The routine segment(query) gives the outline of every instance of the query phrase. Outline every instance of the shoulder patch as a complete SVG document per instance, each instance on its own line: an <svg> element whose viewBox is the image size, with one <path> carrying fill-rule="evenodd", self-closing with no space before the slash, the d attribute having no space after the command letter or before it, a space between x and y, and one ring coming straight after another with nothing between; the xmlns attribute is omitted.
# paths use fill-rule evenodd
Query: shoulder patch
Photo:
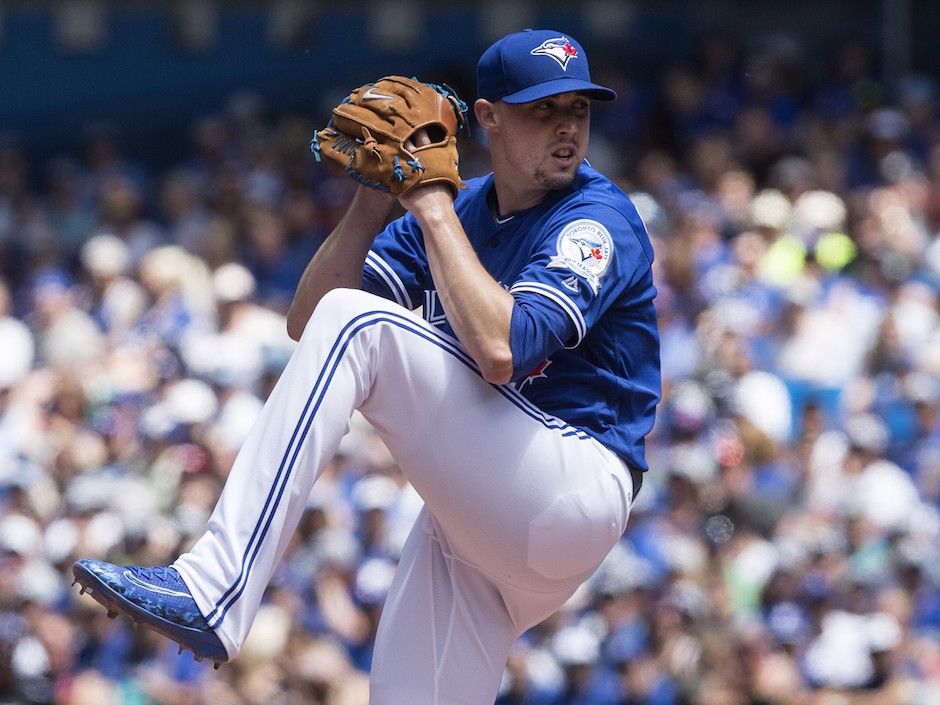
<svg viewBox="0 0 940 705"><path fill-rule="evenodd" d="M547 266L551 268L568 269L586 280L596 295L600 287L600 280L609 268L613 254L613 242L609 231L599 222L589 219L578 219L563 227L556 241L556 255L552 257Z"/></svg>

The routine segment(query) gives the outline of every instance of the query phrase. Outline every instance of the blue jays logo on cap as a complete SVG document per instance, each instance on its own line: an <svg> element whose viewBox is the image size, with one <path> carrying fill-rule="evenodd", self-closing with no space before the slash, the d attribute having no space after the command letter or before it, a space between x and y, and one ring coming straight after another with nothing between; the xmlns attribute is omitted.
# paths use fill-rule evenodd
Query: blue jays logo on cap
<svg viewBox="0 0 940 705"><path fill-rule="evenodd" d="M530 52L533 55L542 55L550 57L559 63L563 70L567 70L567 65L569 60L578 58L579 54L578 50L565 36L555 38L546 40Z"/></svg>
<svg viewBox="0 0 940 705"><path fill-rule="evenodd" d="M492 102L499 101L516 104L540 100L550 96L568 92L579 92L597 100L612 100L617 96L614 91L591 81L587 57L579 43L568 34L552 30L525 30L504 36L488 48L482 55L477 65L478 97Z"/></svg>

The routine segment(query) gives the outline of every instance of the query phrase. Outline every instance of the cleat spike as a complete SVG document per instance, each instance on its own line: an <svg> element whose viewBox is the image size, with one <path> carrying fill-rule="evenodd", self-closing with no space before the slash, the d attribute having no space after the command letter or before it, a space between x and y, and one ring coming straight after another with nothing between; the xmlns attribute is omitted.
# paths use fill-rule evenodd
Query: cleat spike
<svg viewBox="0 0 940 705"><path fill-rule="evenodd" d="M221 663L219 662L214 662L214 670L219 670L221 666Z"/></svg>
<svg viewBox="0 0 940 705"><path fill-rule="evenodd" d="M70 586L74 586L79 583L77 579L74 579L71 584Z"/></svg>
<svg viewBox="0 0 940 705"><path fill-rule="evenodd" d="M107 616L110 619L115 619L118 615L118 611L113 609L108 609Z"/></svg>
<svg viewBox="0 0 940 705"><path fill-rule="evenodd" d="M194 660L197 662L202 662L203 660L203 656L194 654Z"/></svg>
<svg viewBox="0 0 940 705"><path fill-rule="evenodd" d="M182 644L178 645L178 655L182 655L184 651Z"/></svg>
<svg viewBox="0 0 940 705"><path fill-rule="evenodd" d="M88 589L84 586L83 585L80 589L80 593L78 594L83 595L87 590Z"/></svg>

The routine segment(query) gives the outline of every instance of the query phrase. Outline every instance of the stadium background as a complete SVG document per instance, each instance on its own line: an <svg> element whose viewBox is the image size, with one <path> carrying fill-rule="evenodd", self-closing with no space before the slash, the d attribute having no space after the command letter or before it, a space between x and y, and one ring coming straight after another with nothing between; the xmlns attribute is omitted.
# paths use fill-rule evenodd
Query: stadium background
<svg viewBox="0 0 940 705"><path fill-rule="evenodd" d="M359 418L317 489L242 656L219 671L177 655L173 644L114 620L68 587L70 562L81 555L144 563L165 563L199 533L248 425L291 349L282 318L303 265L340 214L353 184L323 171L305 151L312 130L349 88L389 71L447 82L472 99L475 58L493 37L529 25L570 30L588 49L596 78L617 88L621 100L596 109L591 160L634 195L656 245L665 396L649 447L651 470L623 542L588 585L555 617L526 635L510 657L500 705L928 705L940 701L940 572L935 556L940 526L940 154L937 116L940 6L912 0L872 2L525 2L112 2L0 2L0 703L170 703L365 703L371 638L394 562L418 503L383 448ZM477 130L460 145L465 176L487 169Z"/></svg>

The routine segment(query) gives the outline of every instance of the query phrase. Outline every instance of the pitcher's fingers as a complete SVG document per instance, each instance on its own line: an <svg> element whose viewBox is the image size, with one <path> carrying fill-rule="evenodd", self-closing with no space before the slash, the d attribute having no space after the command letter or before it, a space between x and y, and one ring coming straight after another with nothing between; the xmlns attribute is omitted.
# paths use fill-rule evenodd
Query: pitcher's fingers
<svg viewBox="0 0 940 705"><path fill-rule="evenodd" d="M406 149L411 150L416 149L414 148L427 145L431 143L431 141L426 129L422 128L414 133L406 142L405 145Z"/></svg>

